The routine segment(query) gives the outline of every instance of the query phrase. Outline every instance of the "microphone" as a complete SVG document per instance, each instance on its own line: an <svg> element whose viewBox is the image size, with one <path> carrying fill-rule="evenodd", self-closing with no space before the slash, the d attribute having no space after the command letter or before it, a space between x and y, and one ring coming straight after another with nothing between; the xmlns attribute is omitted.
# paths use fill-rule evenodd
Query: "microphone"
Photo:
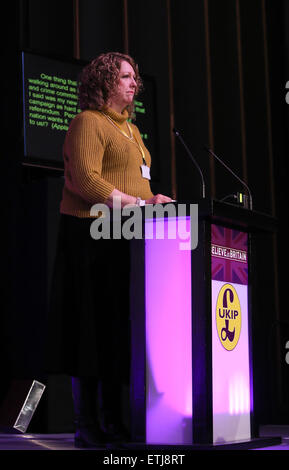
<svg viewBox="0 0 289 470"><path fill-rule="evenodd" d="M249 199L249 209L252 210L253 210L253 206L252 195L250 190L247 184L230 168L210 149L208 147L204 146L205 150L207 150L210 154L212 156L218 160L236 179L246 188L248 193Z"/></svg>
<svg viewBox="0 0 289 470"><path fill-rule="evenodd" d="M202 198L205 198L205 184L203 174L198 164L188 148L182 137L179 132L176 128L173 128L173 130L174 134L178 137L186 150L191 159L198 170L201 177L202 185Z"/></svg>

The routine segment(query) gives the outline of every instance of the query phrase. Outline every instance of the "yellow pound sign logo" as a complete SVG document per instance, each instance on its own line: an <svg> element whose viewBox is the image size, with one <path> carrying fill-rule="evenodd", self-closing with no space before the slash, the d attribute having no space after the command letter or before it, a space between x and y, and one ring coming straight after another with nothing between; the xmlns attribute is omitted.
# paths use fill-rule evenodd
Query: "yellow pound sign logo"
<svg viewBox="0 0 289 470"><path fill-rule="evenodd" d="M229 284L224 284L221 289L218 296L216 308L216 324L219 338L224 348L229 351L233 350L236 346L240 337L241 327L241 311L240 302L235 288Z"/></svg>

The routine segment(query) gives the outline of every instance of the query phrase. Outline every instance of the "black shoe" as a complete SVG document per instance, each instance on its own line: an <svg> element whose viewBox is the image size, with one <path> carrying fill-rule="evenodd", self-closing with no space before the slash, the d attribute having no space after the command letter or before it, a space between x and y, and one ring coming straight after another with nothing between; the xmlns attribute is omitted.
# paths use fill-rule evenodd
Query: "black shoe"
<svg viewBox="0 0 289 470"><path fill-rule="evenodd" d="M98 390L96 378L86 378L72 377L72 391L75 420L75 447L82 448L87 448L104 447L107 440L106 434L102 431L95 418L95 408Z"/></svg>
<svg viewBox="0 0 289 470"><path fill-rule="evenodd" d="M80 448L105 448L107 443L107 438L106 434L101 431L93 429L87 428L82 427L77 429L75 433L74 444L75 442L75 447Z"/></svg>
<svg viewBox="0 0 289 470"><path fill-rule="evenodd" d="M130 440L129 432L127 431L123 421L122 412L122 384L117 382L114 384L101 380L99 384L99 395L98 410L99 422L102 430L107 436L108 442L114 443L129 442Z"/></svg>
<svg viewBox="0 0 289 470"><path fill-rule="evenodd" d="M122 424L107 424L107 422L104 428L103 426L103 430L106 436L107 442L114 443L122 443L129 442L130 438L129 433Z"/></svg>

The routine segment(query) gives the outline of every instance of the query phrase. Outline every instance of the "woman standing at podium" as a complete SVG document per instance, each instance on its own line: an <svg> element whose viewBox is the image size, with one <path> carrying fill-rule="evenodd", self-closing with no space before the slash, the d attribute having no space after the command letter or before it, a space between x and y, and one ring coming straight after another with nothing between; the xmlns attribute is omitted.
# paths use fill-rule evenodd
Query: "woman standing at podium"
<svg viewBox="0 0 289 470"><path fill-rule="evenodd" d="M124 239L119 240L107 239L93 240L90 234L90 227L93 220L89 209L96 203L103 203L112 208L114 197L120 198L122 207L128 204L139 205L171 202L171 198L160 194L153 196L150 186L149 173L151 157L143 142L138 128L127 120L132 116L134 99L142 87L137 65L130 56L119 53L107 53L99 56L84 68L80 77L79 94L79 104L82 111L71 122L65 139L63 151L65 170L65 180L60 210L61 214L59 235L51 300L51 321L53 349L50 353L50 368L72 376L72 390L76 428L75 445L81 447L92 447L116 440L129 438L123 422L121 397L123 384L128 384L129 378L129 242Z"/></svg>

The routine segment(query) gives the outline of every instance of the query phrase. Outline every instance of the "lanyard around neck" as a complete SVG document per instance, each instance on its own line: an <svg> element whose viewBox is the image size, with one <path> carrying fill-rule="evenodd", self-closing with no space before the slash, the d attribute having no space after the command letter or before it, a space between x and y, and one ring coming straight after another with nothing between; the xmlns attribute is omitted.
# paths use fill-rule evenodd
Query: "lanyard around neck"
<svg viewBox="0 0 289 470"><path fill-rule="evenodd" d="M114 121L111 117L104 113L102 113L109 121L113 125L118 128L123 135L131 141L133 141L138 147L141 153L144 165L146 165L145 155L144 151L142 147L137 140L137 139L131 127L127 121L126 122L128 128L130 133L130 136L124 132L124 131L117 122Z"/></svg>

